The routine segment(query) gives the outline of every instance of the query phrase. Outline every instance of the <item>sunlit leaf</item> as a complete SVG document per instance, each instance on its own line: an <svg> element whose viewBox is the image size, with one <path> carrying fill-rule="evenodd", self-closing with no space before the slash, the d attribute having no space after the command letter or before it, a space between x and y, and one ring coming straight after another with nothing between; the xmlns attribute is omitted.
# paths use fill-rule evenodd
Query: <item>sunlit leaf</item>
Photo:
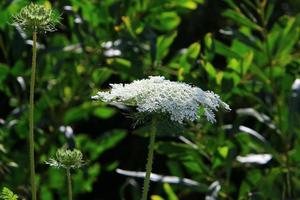
<svg viewBox="0 0 300 200"><path fill-rule="evenodd" d="M170 31L174 29L180 24L181 20L181 19L176 12L163 12L161 13L157 13L157 15L153 16L152 23L153 27L154 27L159 30L164 31Z"/></svg>
<svg viewBox="0 0 300 200"><path fill-rule="evenodd" d="M158 37L156 43L156 61L160 61L168 54L169 50L170 47L174 40L177 35L177 32L173 32L173 33L167 35L163 35Z"/></svg>
<svg viewBox="0 0 300 200"><path fill-rule="evenodd" d="M163 186L164 189L168 197L168 200L178 200L178 198L172 188L168 183L164 183Z"/></svg>
<svg viewBox="0 0 300 200"><path fill-rule="evenodd" d="M98 107L100 108L95 108L93 112L94 115L98 117L103 119L107 119L111 117L116 113L116 109L115 108L107 107Z"/></svg>
<svg viewBox="0 0 300 200"><path fill-rule="evenodd" d="M257 24L253 22L248 18L240 12L239 12L232 10L226 10L223 14L224 16L229 18L234 21L242 25L244 25L251 28L259 31L260 29L261 31L261 27L257 25Z"/></svg>

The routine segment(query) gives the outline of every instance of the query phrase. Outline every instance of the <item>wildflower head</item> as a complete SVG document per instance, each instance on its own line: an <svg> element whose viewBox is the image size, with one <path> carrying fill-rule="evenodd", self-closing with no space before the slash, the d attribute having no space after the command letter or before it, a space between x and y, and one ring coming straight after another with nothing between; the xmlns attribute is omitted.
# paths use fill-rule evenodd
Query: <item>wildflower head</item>
<svg viewBox="0 0 300 200"><path fill-rule="evenodd" d="M21 9L19 13L14 16L13 17L13 23L11 23L15 26L18 26L25 30L39 32L52 32L56 30L55 26L59 23L60 17L56 12L51 9L47 9L45 6L32 3L30 3L30 4Z"/></svg>
<svg viewBox="0 0 300 200"><path fill-rule="evenodd" d="M57 167L57 168L62 167L67 169L74 168L79 168L84 164L82 152L76 149L70 150L65 147L62 148L58 149L56 153L56 159L49 159L46 163L50 165L50 166Z"/></svg>
<svg viewBox="0 0 300 200"><path fill-rule="evenodd" d="M214 112L217 111L220 106L227 110L230 110L229 106L221 100L219 96L209 91L204 91L200 88L179 82L170 81L161 76L151 76L147 79L137 80L129 84L111 84L111 90L107 92L99 92L92 98L98 100L110 103L119 103L132 106L136 106L138 111L143 113L160 114L167 114L171 120L181 124L185 121L195 121L198 117L198 111L200 106L204 108L204 114L209 122L216 122Z"/></svg>

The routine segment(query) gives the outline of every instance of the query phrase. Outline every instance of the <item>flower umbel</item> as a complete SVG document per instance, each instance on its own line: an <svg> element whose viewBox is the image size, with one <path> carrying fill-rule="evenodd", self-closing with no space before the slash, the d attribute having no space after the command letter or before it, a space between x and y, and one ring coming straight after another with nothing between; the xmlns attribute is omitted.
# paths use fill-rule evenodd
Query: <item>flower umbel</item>
<svg viewBox="0 0 300 200"><path fill-rule="evenodd" d="M48 164L53 167L58 167L56 168L62 167L66 169L74 168L79 168L84 164L82 152L76 149L70 150L65 147L58 149L56 153L56 159L51 159L45 163Z"/></svg>
<svg viewBox="0 0 300 200"><path fill-rule="evenodd" d="M39 32L39 31L46 32L52 32L56 30L55 26L59 23L60 17L56 12L51 9L47 9L45 6L32 3L21 9L21 10L18 14L13 17L13 25L16 26L20 26L22 29L27 30Z"/></svg>
<svg viewBox="0 0 300 200"><path fill-rule="evenodd" d="M119 103L127 105L136 106L139 112L152 113L165 113L169 115L171 120L182 124L185 120L192 121L197 120L199 106L204 107L204 114L209 122L213 123L216 121L214 113L220 106L226 110L230 110L229 106L224 102L220 98L218 95L210 91L204 91L198 87L192 86L186 83L170 81L161 76L149 76L149 79L136 80L129 84L111 84L111 90L107 92L98 92L97 95L92 97L94 99L103 101L109 103Z"/></svg>

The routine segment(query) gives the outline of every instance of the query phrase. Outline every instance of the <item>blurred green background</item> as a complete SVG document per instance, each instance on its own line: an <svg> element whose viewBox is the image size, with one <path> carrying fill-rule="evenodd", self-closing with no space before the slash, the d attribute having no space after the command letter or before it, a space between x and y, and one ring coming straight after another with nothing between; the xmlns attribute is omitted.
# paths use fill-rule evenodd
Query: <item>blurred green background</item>
<svg viewBox="0 0 300 200"><path fill-rule="evenodd" d="M36 88L35 131L39 200L66 199L66 178L63 170L50 168L44 163L48 158L54 157L56 149L66 143L81 150L87 162L83 169L73 171L74 199L114 200L118 199L139 200L143 179L132 176L132 172L145 170L148 140L145 136L148 128L142 124L134 127L134 121L130 116L132 108L123 107L119 109L100 102L93 102L90 97L101 89L109 89L109 83L127 82L153 75L162 75L171 80L183 81L220 94L221 98L231 106L232 111L228 113L220 111L217 115L217 124L210 124L201 118L197 122L186 124L184 131L177 131L162 122L160 126L161 133L157 140L153 172L161 176L168 176L163 181L159 179L151 182L151 200L212 200L221 199L238 200L282 199L289 200L300 199L300 119L300 41L300 1L291 0L140 0L62 0L58 1L34 1L55 9L61 13L62 20L56 32L39 35L38 67ZM30 36L10 25L12 15L16 13L30 1L0 1L0 187L6 186L23 198L29 199L29 175L27 151L29 85L32 42Z"/></svg>

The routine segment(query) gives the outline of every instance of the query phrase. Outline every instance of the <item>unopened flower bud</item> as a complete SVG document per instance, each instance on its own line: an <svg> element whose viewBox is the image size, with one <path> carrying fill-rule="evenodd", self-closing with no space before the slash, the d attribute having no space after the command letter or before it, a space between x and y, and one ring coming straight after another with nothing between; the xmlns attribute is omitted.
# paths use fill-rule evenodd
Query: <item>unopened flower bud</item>
<svg viewBox="0 0 300 200"><path fill-rule="evenodd" d="M45 6L32 3L27 6L21 9L19 13L13 17L13 24L14 26L18 26L25 30L33 31L38 32L51 32L56 30L55 26L59 23L60 17L56 12L51 9L47 9Z"/></svg>
<svg viewBox="0 0 300 200"><path fill-rule="evenodd" d="M84 164L82 152L76 149L70 150L65 147L58 149L56 153L56 159L50 159L49 161L45 162L51 166L56 167L58 168L61 167L68 169L73 168L79 168Z"/></svg>

